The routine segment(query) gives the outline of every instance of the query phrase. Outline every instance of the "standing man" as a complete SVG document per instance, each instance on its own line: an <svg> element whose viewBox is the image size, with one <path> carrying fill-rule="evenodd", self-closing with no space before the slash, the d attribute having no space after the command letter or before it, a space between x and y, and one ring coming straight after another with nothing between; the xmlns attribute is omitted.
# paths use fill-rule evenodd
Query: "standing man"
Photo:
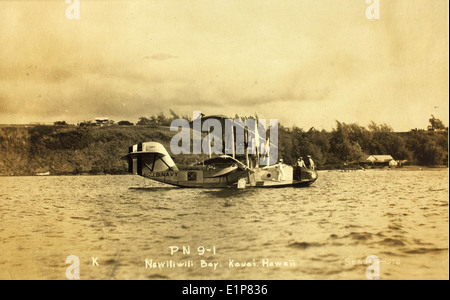
<svg viewBox="0 0 450 300"><path fill-rule="evenodd" d="M285 179L285 175L284 168L285 166L283 162L283 159L280 159L277 164L276 167L278 171L278 181L284 181Z"/></svg>
<svg viewBox="0 0 450 300"><path fill-rule="evenodd" d="M297 162L297 166L301 168L306 168L305 162L304 161L302 157L300 157Z"/></svg>
<svg viewBox="0 0 450 300"><path fill-rule="evenodd" d="M311 156L309 155L307 155L307 157L309 164L309 168L313 170L315 170L315 165L314 161L313 161Z"/></svg>

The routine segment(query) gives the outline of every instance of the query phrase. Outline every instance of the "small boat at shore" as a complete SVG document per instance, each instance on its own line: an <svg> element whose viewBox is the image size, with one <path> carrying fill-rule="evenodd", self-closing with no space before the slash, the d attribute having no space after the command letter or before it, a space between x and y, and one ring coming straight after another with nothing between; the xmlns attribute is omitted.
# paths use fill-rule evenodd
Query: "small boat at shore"
<svg viewBox="0 0 450 300"><path fill-rule="evenodd" d="M36 176L49 176L50 174L50 173L48 170L47 172L37 173L36 172Z"/></svg>

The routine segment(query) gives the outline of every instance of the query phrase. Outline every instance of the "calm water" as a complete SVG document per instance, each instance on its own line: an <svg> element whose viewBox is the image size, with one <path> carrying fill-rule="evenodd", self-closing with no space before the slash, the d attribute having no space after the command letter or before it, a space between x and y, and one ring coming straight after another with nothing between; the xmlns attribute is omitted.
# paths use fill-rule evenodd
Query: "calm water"
<svg viewBox="0 0 450 300"><path fill-rule="evenodd" d="M381 279L449 279L448 245L449 238L448 183L448 170L438 171L397 171L321 172L318 180L311 188L293 189L208 190L168 188L134 176L0 177L0 279L66 279L66 257L73 254L80 258L80 279L366 279L366 256L378 255ZM177 246L180 250L171 255L170 246Z"/></svg>

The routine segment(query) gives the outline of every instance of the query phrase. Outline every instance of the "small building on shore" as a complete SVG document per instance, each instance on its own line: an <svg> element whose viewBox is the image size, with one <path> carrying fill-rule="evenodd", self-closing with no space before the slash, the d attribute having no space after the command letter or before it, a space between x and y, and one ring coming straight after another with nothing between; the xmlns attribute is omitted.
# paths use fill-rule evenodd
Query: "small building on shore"
<svg viewBox="0 0 450 300"><path fill-rule="evenodd" d="M108 125L110 121L109 122L109 118L103 117L99 118L96 118L95 121L97 126L101 126Z"/></svg>
<svg viewBox="0 0 450 300"><path fill-rule="evenodd" d="M387 166L391 167L395 167L399 164L398 163L391 155L368 155L361 160L360 159L359 164L364 167L368 167L373 166L373 167L377 166L382 167Z"/></svg>

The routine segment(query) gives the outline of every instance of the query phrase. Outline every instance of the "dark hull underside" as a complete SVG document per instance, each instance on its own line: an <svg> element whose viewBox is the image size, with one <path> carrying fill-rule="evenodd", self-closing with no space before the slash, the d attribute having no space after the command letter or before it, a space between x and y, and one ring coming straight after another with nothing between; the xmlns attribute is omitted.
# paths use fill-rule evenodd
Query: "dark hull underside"
<svg viewBox="0 0 450 300"><path fill-rule="evenodd" d="M201 184L201 183L189 185L181 184L160 180L153 178L147 178L158 182L167 184L175 187L184 188L193 188L212 189L225 188L223 189L230 188L236 188L238 184L229 184L205 183ZM297 188L308 187L314 183L317 179L317 178L309 180L295 181L287 183L279 183L268 185L257 184L255 185L246 185L245 188L287 188L291 187Z"/></svg>

